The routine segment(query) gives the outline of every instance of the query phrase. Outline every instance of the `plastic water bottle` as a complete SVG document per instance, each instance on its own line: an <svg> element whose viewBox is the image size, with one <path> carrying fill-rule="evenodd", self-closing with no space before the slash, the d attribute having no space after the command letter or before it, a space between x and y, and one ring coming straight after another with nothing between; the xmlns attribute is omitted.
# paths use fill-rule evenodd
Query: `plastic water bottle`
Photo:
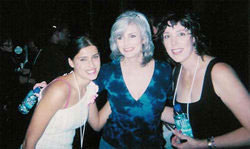
<svg viewBox="0 0 250 149"><path fill-rule="evenodd" d="M30 110L34 106L36 102L38 97L34 94L37 93L41 92L40 91L40 88L38 87L33 90L30 90L22 102L18 107L18 110L23 114L28 114Z"/></svg>
<svg viewBox="0 0 250 149"><path fill-rule="evenodd" d="M193 138L193 135L192 130L189 119L187 118L187 114L182 111L181 106L180 104L175 104L174 108L175 112L176 112L174 118L176 127L179 131L180 129L182 133L183 134L185 135Z"/></svg>

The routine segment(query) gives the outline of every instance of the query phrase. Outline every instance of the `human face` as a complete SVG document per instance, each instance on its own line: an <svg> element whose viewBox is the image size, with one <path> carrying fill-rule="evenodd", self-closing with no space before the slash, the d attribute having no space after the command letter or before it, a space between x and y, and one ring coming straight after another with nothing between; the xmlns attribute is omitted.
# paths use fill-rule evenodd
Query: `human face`
<svg viewBox="0 0 250 149"><path fill-rule="evenodd" d="M70 59L69 58L69 63L72 68L74 68L74 72L83 79L86 80L92 80L96 79L100 69L100 56L98 51L96 47L94 46L87 46L89 47L82 48L74 58L73 61Z"/></svg>
<svg viewBox="0 0 250 149"><path fill-rule="evenodd" d="M117 37L117 40L116 40L118 48L122 55L126 58L138 57L141 53L142 55L142 46L143 42L142 41L142 37L139 28L134 24L130 24L122 35Z"/></svg>
<svg viewBox="0 0 250 149"><path fill-rule="evenodd" d="M58 31L58 36L59 44L64 45L68 45L70 41L70 33L68 29L67 28L63 28L59 33Z"/></svg>
<svg viewBox="0 0 250 149"><path fill-rule="evenodd" d="M5 43L4 41L1 47L0 48L2 51L9 52L9 53L13 51L13 45L12 40L8 39L10 40L6 40Z"/></svg>
<svg viewBox="0 0 250 149"><path fill-rule="evenodd" d="M163 43L169 56L176 62L183 62L189 58L190 56L191 55L195 53L195 49L194 44L195 40L194 37L191 36L190 31L183 26L179 23L178 22L175 26L171 27L168 26L165 30L163 34Z"/></svg>

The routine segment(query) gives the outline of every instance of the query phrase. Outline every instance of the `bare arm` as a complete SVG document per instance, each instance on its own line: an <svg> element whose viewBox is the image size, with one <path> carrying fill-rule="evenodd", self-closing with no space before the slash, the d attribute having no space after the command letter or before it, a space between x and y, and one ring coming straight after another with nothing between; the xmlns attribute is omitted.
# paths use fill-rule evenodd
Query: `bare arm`
<svg viewBox="0 0 250 149"><path fill-rule="evenodd" d="M212 79L215 90L217 95L221 98L224 103L233 113L242 125L242 128L236 130L230 133L215 138L215 142L218 147L223 146L236 146L243 145L247 144L250 145L250 103L249 93L248 92L239 79L235 72L229 65L223 63L219 63L214 66L214 68L212 71Z"/></svg>
<svg viewBox="0 0 250 149"><path fill-rule="evenodd" d="M24 149L34 149L36 144L43 133L49 122L56 112L64 106L67 97L66 92L67 94L67 86L61 87L57 87L62 83L60 82L52 84L45 89L43 93L45 94L36 108L32 117L31 121L27 130L23 146Z"/></svg>
<svg viewBox="0 0 250 149"><path fill-rule="evenodd" d="M224 63L217 63L212 70L212 80L213 84L216 94L220 97L223 102L233 113L239 121L241 123L242 127L226 134L219 136L214 138L216 146L220 148L223 147L234 147L246 145L250 145L250 100L248 92L243 85L232 68L228 65ZM182 148L190 148L194 147L207 148L207 140L196 140L180 134L176 131L173 133L180 138L188 140L186 143L179 144L175 142L172 142L175 147Z"/></svg>
<svg viewBox="0 0 250 149"><path fill-rule="evenodd" d="M98 113L98 110L96 104L97 103L90 104L89 111L89 116L88 121L92 128L96 131L100 131L105 124L108 118L111 113L111 110L110 105L108 100L106 103Z"/></svg>
<svg viewBox="0 0 250 149"><path fill-rule="evenodd" d="M161 115L161 120L166 122L169 123L174 124L173 112L173 108L171 107L166 106L163 111Z"/></svg>

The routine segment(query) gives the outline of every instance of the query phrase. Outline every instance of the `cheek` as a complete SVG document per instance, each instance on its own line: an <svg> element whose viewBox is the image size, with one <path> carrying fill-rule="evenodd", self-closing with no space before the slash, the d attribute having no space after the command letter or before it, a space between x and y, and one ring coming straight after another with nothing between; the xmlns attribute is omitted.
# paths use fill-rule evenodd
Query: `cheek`
<svg viewBox="0 0 250 149"><path fill-rule="evenodd" d="M122 44L121 40L117 40L116 43L118 48L122 46Z"/></svg>
<svg viewBox="0 0 250 149"><path fill-rule="evenodd" d="M136 39L131 39L131 43L134 44L142 45L143 41L139 38L134 38Z"/></svg>
<svg viewBox="0 0 250 149"><path fill-rule="evenodd" d="M194 45L194 41L193 38L189 38L191 39L187 40L185 44L187 45L185 46L193 46Z"/></svg>
<svg viewBox="0 0 250 149"><path fill-rule="evenodd" d="M94 63L96 67L100 67L101 63L100 58L95 60L94 59Z"/></svg>
<svg viewBox="0 0 250 149"><path fill-rule="evenodd" d="M167 49L166 50L167 54L171 57L172 57L172 53L171 50Z"/></svg>
<svg viewBox="0 0 250 149"><path fill-rule="evenodd" d="M81 69L85 67L86 66L82 63L76 63L75 65L75 69L81 70Z"/></svg>
<svg viewBox="0 0 250 149"><path fill-rule="evenodd" d="M165 48L166 52L169 48L170 50L169 44L167 42L163 42L163 44Z"/></svg>

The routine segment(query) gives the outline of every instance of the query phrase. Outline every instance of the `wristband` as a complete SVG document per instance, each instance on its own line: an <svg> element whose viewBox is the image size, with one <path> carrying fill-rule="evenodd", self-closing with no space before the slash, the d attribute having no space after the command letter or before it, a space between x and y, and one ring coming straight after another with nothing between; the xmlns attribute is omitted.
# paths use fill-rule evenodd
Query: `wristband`
<svg viewBox="0 0 250 149"><path fill-rule="evenodd" d="M207 144L209 149L216 149L216 146L213 135L212 137L208 138L207 140Z"/></svg>

